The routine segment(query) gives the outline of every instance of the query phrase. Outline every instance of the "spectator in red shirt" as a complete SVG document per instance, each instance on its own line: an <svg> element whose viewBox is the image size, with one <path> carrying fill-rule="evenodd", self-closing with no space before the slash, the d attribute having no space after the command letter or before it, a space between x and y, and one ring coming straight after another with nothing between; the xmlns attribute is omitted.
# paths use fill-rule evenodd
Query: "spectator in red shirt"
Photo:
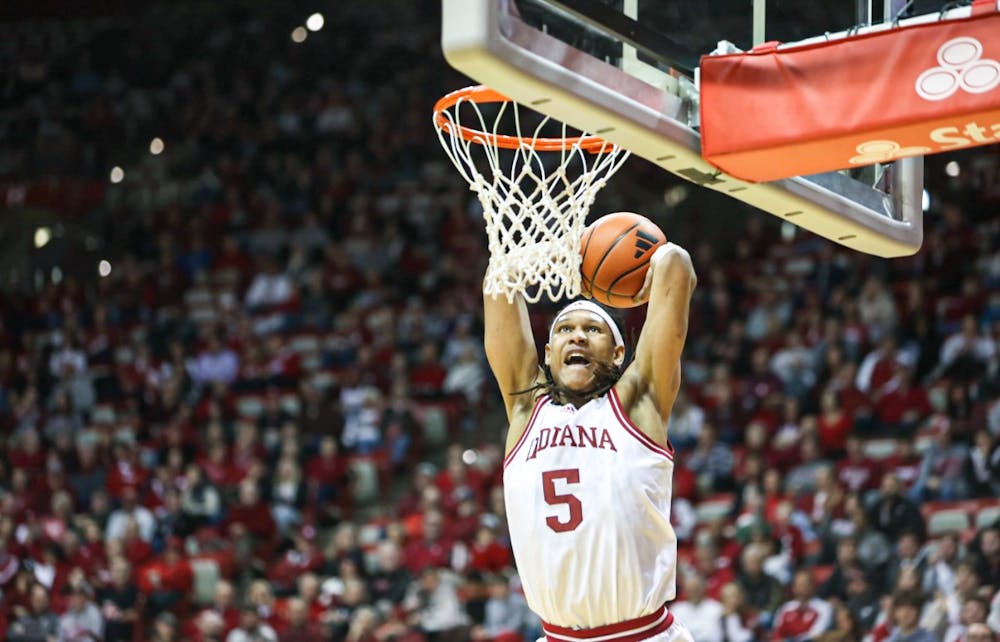
<svg viewBox="0 0 1000 642"><path fill-rule="evenodd" d="M247 479L240 483L239 488L238 503L230 508L227 516L223 523L223 529L235 540L238 559L244 562L254 559L265 561L269 558L277 539L277 526L271 514L270 507L261 500L258 486L253 480Z"/></svg>
<svg viewBox="0 0 1000 642"><path fill-rule="evenodd" d="M720 556L715 544L708 542L699 542L695 548L695 567L698 575L703 578L705 594L713 600L719 600L723 586L736 579L734 570L730 565L730 560Z"/></svg>
<svg viewBox="0 0 1000 642"><path fill-rule="evenodd" d="M882 464L883 475L890 474L894 475L899 483L904 493L909 493L919 477L922 462L922 458L915 452L914 441L908 438L898 440L895 454L885 459Z"/></svg>
<svg viewBox="0 0 1000 642"><path fill-rule="evenodd" d="M271 564L268 570L268 576L277 591L281 594L286 594L292 591L296 584L296 579L304 573L316 570L323 564L323 556L315 545L316 530L312 525L307 525L292 531L291 536L293 545L277 560Z"/></svg>
<svg viewBox="0 0 1000 642"><path fill-rule="evenodd" d="M912 374L908 368L900 368L895 377L881 388L880 392L874 394L876 400L875 415L883 430L891 434L910 435L920 421L930 414L932 410L926 391L922 386L913 385Z"/></svg>
<svg viewBox="0 0 1000 642"><path fill-rule="evenodd" d="M124 555L132 566L134 568L139 568L153 557L153 551L150 543L141 537L138 524L134 518L128 517L125 522L124 529L124 534L121 540ZM108 559L112 558L109 554Z"/></svg>
<svg viewBox="0 0 1000 642"><path fill-rule="evenodd" d="M837 461L835 467L837 481L846 488L848 493L857 493L872 490L877 487L879 476L879 466L877 462L863 454L863 443L861 437L855 434L851 434L846 436L845 445L845 457Z"/></svg>
<svg viewBox="0 0 1000 642"><path fill-rule="evenodd" d="M126 493L126 488L137 489L143 487L150 477L139 461L137 448L126 442L119 442L114 448L113 464L108 471L105 486L108 493L112 498L122 499Z"/></svg>
<svg viewBox="0 0 1000 642"><path fill-rule="evenodd" d="M34 473L44 469L46 455L42 447L41 440L36 430L26 430L18 435L14 440L14 446L9 452L7 456L10 467L15 470L19 469Z"/></svg>
<svg viewBox="0 0 1000 642"><path fill-rule="evenodd" d="M347 489L349 469L347 458L340 454L336 438L331 435L325 435L320 439L318 453L310 459L306 465L304 473L312 499L322 505L328 502L336 501Z"/></svg>
<svg viewBox="0 0 1000 642"><path fill-rule="evenodd" d="M194 579L193 571L190 562L184 557L183 542L180 538L171 537L168 541L163 555L142 568L139 573L139 586L148 597L148 604L153 613L177 607L192 588Z"/></svg>
<svg viewBox="0 0 1000 642"><path fill-rule="evenodd" d="M323 642L328 639L326 632L317 621L311 621L309 608L305 601L298 597L293 597L288 600L287 607L288 620L282 626L276 629L277 637L283 642Z"/></svg>
<svg viewBox="0 0 1000 642"><path fill-rule="evenodd" d="M444 518L441 512L432 509L424 515L421 537L412 541L406 546L403 557L406 568L415 575L419 575L427 567L451 568L452 549L453 543L443 535Z"/></svg>
<svg viewBox="0 0 1000 642"><path fill-rule="evenodd" d="M782 605L775 615L771 639L775 642L805 642L814 639L830 627L833 617L833 610L830 604L824 600L814 597L814 590L812 572L808 569L801 569L795 573L791 587L793 598Z"/></svg>
<svg viewBox="0 0 1000 642"><path fill-rule="evenodd" d="M223 442L216 442L209 446L206 456L198 460L197 464L201 469L208 482L218 488L225 489L235 486L238 480L239 476L234 466L227 447Z"/></svg>
<svg viewBox="0 0 1000 642"><path fill-rule="evenodd" d="M818 419L817 434L824 457L832 458L840 457L846 449L846 440L853 427L853 420L841 408L840 400L835 391L827 389L821 396L820 401L821 410Z"/></svg>
<svg viewBox="0 0 1000 642"><path fill-rule="evenodd" d="M481 523L469 548L470 560L468 569L483 572L500 572L505 570L512 564L512 555L510 550L499 542L493 529L486 523Z"/></svg>
<svg viewBox="0 0 1000 642"><path fill-rule="evenodd" d="M420 348L417 363L410 369L410 387L414 397L429 399L434 399L442 396L443 383L447 375L447 371L440 362L437 348L433 342L426 342Z"/></svg>

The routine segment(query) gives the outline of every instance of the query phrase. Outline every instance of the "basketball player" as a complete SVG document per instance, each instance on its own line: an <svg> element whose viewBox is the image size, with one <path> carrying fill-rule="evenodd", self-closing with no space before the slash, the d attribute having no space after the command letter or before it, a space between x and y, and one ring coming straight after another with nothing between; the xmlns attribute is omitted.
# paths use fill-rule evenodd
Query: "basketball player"
<svg viewBox="0 0 1000 642"><path fill-rule="evenodd" d="M647 316L631 363L624 368L625 345L619 328L604 309L588 301L572 302L555 316L544 351L544 366L540 367L524 299L484 296L486 353L503 395L510 426L505 447L504 490L513 551L528 604L542 619L545 639L555 642L691 641L690 633L666 610L665 603L675 597L676 537L670 523L672 448L667 438L667 422L680 382L680 357L687 333L689 301L697 280L687 251L669 242L656 250L636 302L648 301Z"/></svg>

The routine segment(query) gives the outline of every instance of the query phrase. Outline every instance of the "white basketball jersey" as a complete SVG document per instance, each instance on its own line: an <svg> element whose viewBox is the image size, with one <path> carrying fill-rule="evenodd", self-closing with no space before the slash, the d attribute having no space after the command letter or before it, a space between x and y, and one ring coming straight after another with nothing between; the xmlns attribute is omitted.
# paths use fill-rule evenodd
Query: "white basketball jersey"
<svg viewBox="0 0 1000 642"><path fill-rule="evenodd" d="M517 568L529 607L546 622L560 626L590 628L631 620L656 610L675 597L676 536L670 522L673 461L671 452L644 435L627 417L613 388L609 393L580 407L555 405L546 394L537 401L524 434L504 460L504 493L510 533Z"/></svg>

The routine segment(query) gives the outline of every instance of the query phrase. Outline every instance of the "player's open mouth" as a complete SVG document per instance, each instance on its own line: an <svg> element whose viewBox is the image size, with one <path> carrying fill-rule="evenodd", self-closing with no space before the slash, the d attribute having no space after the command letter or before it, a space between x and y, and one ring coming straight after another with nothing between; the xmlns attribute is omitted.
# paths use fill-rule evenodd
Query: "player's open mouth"
<svg viewBox="0 0 1000 642"><path fill-rule="evenodd" d="M564 363L566 365L581 365L585 366L590 364L590 360L582 354L570 354L565 358Z"/></svg>

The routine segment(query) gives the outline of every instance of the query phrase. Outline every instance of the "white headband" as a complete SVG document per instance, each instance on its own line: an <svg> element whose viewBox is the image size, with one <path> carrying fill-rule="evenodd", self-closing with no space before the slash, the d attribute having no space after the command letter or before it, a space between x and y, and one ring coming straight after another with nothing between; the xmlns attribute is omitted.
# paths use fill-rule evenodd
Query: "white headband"
<svg viewBox="0 0 1000 642"><path fill-rule="evenodd" d="M620 330L610 315L602 308L593 302L586 300L578 300L567 305L557 314L550 327L549 340L551 341L556 324L566 315L571 312L578 311L585 311L598 317L609 326L615 342L615 347L624 347L624 341Z"/></svg>

